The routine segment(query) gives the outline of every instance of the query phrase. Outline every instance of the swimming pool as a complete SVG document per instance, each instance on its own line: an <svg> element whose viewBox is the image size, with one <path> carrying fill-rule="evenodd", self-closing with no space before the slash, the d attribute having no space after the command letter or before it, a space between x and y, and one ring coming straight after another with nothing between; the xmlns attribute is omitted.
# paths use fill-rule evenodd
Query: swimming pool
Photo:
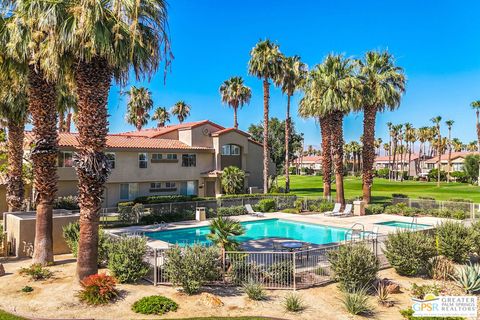
<svg viewBox="0 0 480 320"><path fill-rule="evenodd" d="M428 228L433 226L431 225L426 224L422 224L407 222L397 221L391 220L393 221L389 221L376 223L374 224L381 225L395 227L399 228L410 229L414 229L418 230L419 229L423 229Z"/></svg>
<svg viewBox="0 0 480 320"><path fill-rule="evenodd" d="M278 219L267 219L240 223L245 229L245 233L241 236L235 237L239 242L243 242L251 240L258 240L268 238L286 238L316 244L325 244L339 242L345 240L345 235L348 229L322 225ZM145 233L146 236L152 239L159 240L174 244L177 243L182 246L196 243L207 244L211 242L205 237L209 234L210 230L208 226L200 227L187 228Z"/></svg>

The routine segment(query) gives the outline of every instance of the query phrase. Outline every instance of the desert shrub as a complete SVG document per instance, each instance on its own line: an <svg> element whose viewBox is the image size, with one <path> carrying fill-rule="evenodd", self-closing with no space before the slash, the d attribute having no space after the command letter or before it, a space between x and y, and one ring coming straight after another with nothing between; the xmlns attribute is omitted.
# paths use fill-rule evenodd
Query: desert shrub
<svg viewBox="0 0 480 320"><path fill-rule="evenodd" d="M78 222L73 222L63 227L63 236L66 242L74 257L77 257L78 245L80 229L80 226ZM98 265L101 266L105 265L108 259L108 254L109 238L105 232L101 229L99 230L98 253Z"/></svg>
<svg viewBox="0 0 480 320"><path fill-rule="evenodd" d="M389 214L395 214L407 216L414 216L416 211L414 208L408 207L408 205L404 203L396 203L398 204L388 206L384 208L384 213Z"/></svg>
<svg viewBox="0 0 480 320"><path fill-rule="evenodd" d="M166 297L158 295L154 295L152 296L148 296L136 301L132 306L132 311L142 314L149 314L162 315L170 311L176 311L178 308L178 304L174 301Z"/></svg>
<svg viewBox="0 0 480 320"><path fill-rule="evenodd" d="M311 211L320 212L324 212L333 210L334 204L334 203L324 200L309 200L308 203L308 210Z"/></svg>
<svg viewBox="0 0 480 320"><path fill-rule="evenodd" d="M217 215L220 216L231 216L242 215L247 214L247 211L244 206L235 206L231 207L219 207L217 210Z"/></svg>
<svg viewBox="0 0 480 320"><path fill-rule="evenodd" d="M372 313L372 307L369 303L368 299L367 290L364 288L359 288L349 292L343 292L341 300L346 310L353 315L357 315L361 314L366 315Z"/></svg>
<svg viewBox="0 0 480 320"><path fill-rule="evenodd" d="M240 285L245 282L250 281L256 281L260 280L261 276L261 269L255 262L251 262L246 259L246 257L236 257L236 259L232 261L230 266L228 275L233 283L237 285Z"/></svg>
<svg viewBox="0 0 480 320"><path fill-rule="evenodd" d="M304 302L301 296L297 293L289 293L284 297L283 304L284 308L286 311L293 312L299 312L305 309L306 307Z"/></svg>
<svg viewBox="0 0 480 320"><path fill-rule="evenodd" d="M267 270L267 273L270 278L272 282L283 285L288 285L293 283L293 261L289 260L284 261L276 262L269 266Z"/></svg>
<svg viewBox="0 0 480 320"><path fill-rule="evenodd" d="M129 237L123 236L110 242L109 249L109 254L108 267L109 269L120 283L134 283L146 275L149 270L149 264L143 259L147 251L147 243L145 238L141 237Z"/></svg>
<svg viewBox="0 0 480 320"><path fill-rule="evenodd" d="M367 215L380 214L382 214L384 211L384 206L380 204L372 204L365 208L365 210Z"/></svg>
<svg viewBox="0 0 480 320"><path fill-rule="evenodd" d="M476 221L478 222L472 224L470 228L470 237L473 245L472 248L472 253L476 253L479 257L480 255L480 221Z"/></svg>
<svg viewBox="0 0 480 320"><path fill-rule="evenodd" d="M425 285L418 285L415 283L413 283L411 289L410 288L411 294L412 296L418 299L422 299L428 294L433 294L437 296L440 294L440 288L436 285L435 284L431 285L423 284Z"/></svg>
<svg viewBox="0 0 480 320"><path fill-rule="evenodd" d="M400 275L404 275L411 276L425 274L428 269L428 261L437 254L434 245L434 239L430 236L422 232L412 232L405 230L401 230L388 234L388 238L385 242L385 247L384 252L389 263Z"/></svg>
<svg viewBox="0 0 480 320"><path fill-rule="evenodd" d="M428 180L431 181L437 181L438 179L438 169L436 168L432 169L431 169L428 174ZM443 170L441 170L440 173L440 180L442 181L446 181L447 179L447 175L445 171Z"/></svg>
<svg viewBox="0 0 480 320"><path fill-rule="evenodd" d="M431 259L429 267L429 275L432 279L437 280L441 280L445 281L450 279L450 276L455 272L453 261L443 256L436 256Z"/></svg>
<svg viewBox="0 0 480 320"><path fill-rule="evenodd" d="M471 263L457 268L456 272L454 273L452 277L456 284L464 290L468 294L472 294L480 292L480 264L472 264Z"/></svg>
<svg viewBox="0 0 480 320"><path fill-rule="evenodd" d="M375 289L376 293L377 302L381 305L383 306L390 307L394 305L394 302L390 299L390 295L385 282L379 282Z"/></svg>
<svg viewBox="0 0 480 320"><path fill-rule="evenodd" d="M49 270L38 263L30 265L30 266L25 268L21 268L19 272L22 275L26 275L31 277L31 279L35 281L48 279L52 277L53 273Z"/></svg>
<svg viewBox="0 0 480 320"><path fill-rule="evenodd" d="M411 307L407 309L400 310L400 312L404 319L409 320L465 320L465 318L461 317L423 317L413 316L414 312L412 308Z"/></svg>
<svg viewBox="0 0 480 320"><path fill-rule="evenodd" d="M304 203L303 199L296 199L294 203L294 206L297 211L298 212L302 212L303 208L303 203Z"/></svg>
<svg viewBox="0 0 480 320"><path fill-rule="evenodd" d="M22 288L21 291L25 293L28 293L33 291L34 289L30 286L26 286Z"/></svg>
<svg viewBox="0 0 480 320"><path fill-rule="evenodd" d="M375 172L375 174L377 177L382 178L388 179L389 177L390 170L387 168L383 168L378 170Z"/></svg>
<svg viewBox="0 0 480 320"><path fill-rule="evenodd" d="M261 283L254 281L248 281L243 284L243 290L251 300L259 301L261 300L265 300L267 297L266 293Z"/></svg>
<svg viewBox="0 0 480 320"><path fill-rule="evenodd" d="M275 201L274 199L261 199L256 206L257 210L261 212L272 212L276 210L276 206Z"/></svg>
<svg viewBox="0 0 480 320"><path fill-rule="evenodd" d="M90 276L89 276L80 281L82 288L78 294L79 299L84 302L88 304L95 305L105 304L110 302L118 297L118 292L116 288L116 281L114 277L103 274L95 274Z"/></svg>
<svg viewBox="0 0 480 320"><path fill-rule="evenodd" d="M473 246L470 231L469 229L461 223L446 221L436 228L436 245L439 256L440 254L458 263L466 262Z"/></svg>
<svg viewBox="0 0 480 320"><path fill-rule="evenodd" d="M167 278L175 285L181 286L185 293L190 294L196 293L206 282L218 279L220 274L219 257L219 250L215 247L207 247L199 245L187 246L182 249L177 245L166 251L166 257L165 270Z"/></svg>
<svg viewBox="0 0 480 320"><path fill-rule="evenodd" d="M58 197L58 198L54 200L54 204L53 205L54 209L79 210L78 199L78 197L69 195L71 196Z"/></svg>
<svg viewBox="0 0 480 320"><path fill-rule="evenodd" d="M377 273L379 269L379 262L376 256L365 246L361 244L355 244L351 245L345 245L336 250L329 251L327 256L334 274L335 280L339 282L342 290L351 292L357 289L366 288L371 285L376 278Z"/></svg>

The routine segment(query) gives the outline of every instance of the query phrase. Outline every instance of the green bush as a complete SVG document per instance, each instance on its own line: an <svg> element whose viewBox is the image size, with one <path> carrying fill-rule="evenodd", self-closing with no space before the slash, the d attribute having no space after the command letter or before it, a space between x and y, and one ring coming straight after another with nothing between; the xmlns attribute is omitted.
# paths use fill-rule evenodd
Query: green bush
<svg viewBox="0 0 480 320"><path fill-rule="evenodd" d="M163 195L161 196L145 196L137 197L134 201L134 203L151 204L168 203L183 202L194 201L201 198L199 198L195 196L175 195Z"/></svg>
<svg viewBox="0 0 480 320"><path fill-rule="evenodd" d="M388 179L389 178L390 170L387 168L382 168L384 169L380 169L375 172L375 175L380 178Z"/></svg>
<svg viewBox="0 0 480 320"><path fill-rule="evenodd" d="M392 198L396 198L407 199L408 197L408 195L399 193L393 193L392 196Z"/></svg>
<svg viewBox="0 0 480 320"><path fill-rule="evenodd" d="M470 233L471 241L473 245L472 249L472 253L476 253L479 257L480 255L480 221L476 221L478 222L472 224L470 228Z"/></svg>
<svg viewBox="0 0 480 320"><path fill-rule="evenodd" d="M398 204L386 206L383 213L390 214L396 214L406 216L414 216L416 212L417 211L413 208L409 207L404 203L398 203Z"/></svg>
<svg viewBox="0 0 480 320"><path fill-rule="evenodd" d="M321 199L323 200L309 200L308 203L308 210L310 211L321 212L325 212L333 210L334 206L334 203Z"/></svg>
<svg viewBox="0 0 480 320"><path fill-rule="evenodd" d="M276 210L276 206L275 201L274 199L261 199L256 206L257 210L261 212L272 212Z"/></svg>
<svg viewBox="0 0 480 320"><path fill-rule="evenodd" d="M350 313L354 315L358 315L360 314L367 315L372 313L372 307L369 303L368 299L367 290L364 288L360 288L350 292L343 292L342 294L343 296L341 300L346 310Z"/></svg>
<svg viewBox="0 0 480 320"><path fill-rule="evenodd" d="M19 272L22 275L26 275L30 276L32 280L36 281L41 280L45 280L51 278L53 274L51 271L46 268L44 268L41 264L37 263L33 264L26 268L21 268Z"/></svg>
<svg viewBox="0 0 480 320"><path fill-rule="evenodd" d="M376 256L365 246L361 244L354 244L352 245L345 245L336 250L329 251L327 257L333 271L334 271L334 279L340 283L340 288L345 291L352 292L357 289L369 287L376 278L377 273L379 269L379 262Z"/></svg>
<svg viewBox="0 0 480 320"><path fill-rule="evenodd" d="M78 222L72 222L67 225L63 227L63 236L66 242L74 257L77 257L78 245L80 229L80 226ZM98 265L103 266L107 263L108 257L108 253L109 239L106 233L101 229L99 231L98 254Z"/></svg>
<svg viewBox="0 0 480 320"><path fill-rule="evenodd" d="M470 180L470 178L466 172L462 171L455 171L451 173L451 178L455 179L454 180L454 181L462 183L468 183Z"/></svg>
<svg viewBox="0 0 480 320"><path fill-rule="evenodd" d="M79 209L78 201L78 197L74 196L65 196L63 197L59 197L55 200L53 205L54 209L77 210Z"/></svg>
<svg viewBox="0 0 480 320"><path fill-rule="evenodd" d="M220 259L219 250L215 247L207 247L199 245L187 246L182 249L177 245L166 251L165 271L168 280L172 282L174 285L181 286L185 293L190 294L197 293L206 282L214 280L218 280L220 273Z"/></svg>
<svg viewBox="0 0 480 320"><path fill-rule="evenodd" d="M121 237L110 241L108 258L108 268L120 283L134 283L146 275L150 269L149 265L144 259L147 252L147 242L146 238L140 237L129 237L123 236Z"/></svg>
<svg viewBox="0 0 480 320"><path fill-rule="evenodd" d="M429 181L438 181L438 169L436 168L429 170L428 177ZM441 170L440 173L440 180L442 181L446 181L447 179L447 175L445 171Z"/></svg>
<svg viewBox="0 0 480 320"><path fill-rule="evenodd" d="M412 308L411 307L407 309L400 310L401 315L407 320L465 320L465 318L461 317L417 317L413 316L414 312Z"/></svg>
<svg viewBox="0 0 480 320"><path fill-rule="evenodd" d="M230 216L243 215L247 214L247 211L245 207L243 206L234 206L232 207L219 207L217 210L217 215L220 216Z"/></svg>
<svg viewBox="0 0 480 320"><path fill-rule="evenodd" d="M282 285L290 285L293 281L293 262L290 260L286 260L284 261L276 262L269 266L267 270L267 273L272 282Z"/></svg>
<svg viewBox="0 0 480 320"><path fill-rule="evenodd" d="M33 291L34 289L30 286L26 286L22 288L21 291L25 293L28 293Z"/></svg>
<svg viewBox="0 0 480 320"><path fill-rule="evenodd" d="M254 281L248 281L243 284L243 290L251 300L259 301L262 300L266 300L267 296L265 291L261 283Z"/></svg>
<svg viewBox="0 0 480 320"><path fill-rule="evenodd" d="M285 310L291 312L299 312L305 309L306 308L305 304L303 300L299 294L294 292L295 293L288 293L284 298L283 305Z"/></svg>
<svg viewBox="0 0 480 320"><path fill-rule="evenodd" d="M293 208L284 208L286 209L282 209L281 212L286 213L297 214L301 213L297 210L299 209Z"/></svg>
<svg viewBox="0 0 480 320"><path fill-rule="evenodd" d="M405 230L401 230L394 233L390 233L385 243L385 247L384 252L389 263L400 275L412 276L426 274L428 270L429 260L437 254L434 245L434 239L430 236L422 232L412 232Z"/></svg>
<svg viewBox="0 0 480 320"><path fill-rule="evenodd" d="M433 294L437 296L440 294L440 288L436 285L435 284L431 285L423 284L425 285L418 285L415 283L413 283L411 289L410 288L411 294L412 296L418 299L424 299L425 295L429 294Z"/></svg>
<svg viewBox="0 0 480 320"><path fill-rule="evenodd" d="M458 263L462 263L467 260L472 249L473 245L471 237L471 233L469 229L461 223L456 222L446 221L436 228L436 245L439 256L440 254Z"/></svg>
<svg viewBox="0 0 480 320"><path fill-rule="evenodd" d="M194 208L190 209L185 209L180 207L175 210L171 211L168 208L167 210L160 208L152 208L150 214L142 216L139 223L148 225L156 223L165 222L174 222L191 220L195 220L195 213ZM208 211L206 215L209 215Z"/></svg>
<svg viewBox="0 0 480 320"><path fill-rule="evenodd" d="M118 297L118 291L116 288L116 280L114 277L103 274L96 274L86 277L80 281L81 287L82 285L82 290L79 291L78 296L80 300L88 304L95 305L106 304L112 301Z"/></svg>
<svg viewBox="0 0 480 320"><path fill-rule="evenodd" d="M383 213L385 209L383 205L379 204L370 204L365 209L367 215L381 214Z"/></svg>
<svg viewBox="0 0 480 320"><path fill-rule="evenodd" d="M162 315L170 311L176 311L178 308L178 304L172 300L166 297L158 295L149 296L142 298L134 303L132 306L132 311L142 314L148 314Z"/></svg>
<svg viewBox="0 0 480 320"><path fill-rule="evenodd" d="M119 210L119 220L125 223L137 223L141 220L140 219L144 214L145 210L144 205L140 203L138 203L130 207L121 207L121 210Z"/></svg>
<svg viewBox="0 0 480 320"><path fill-rule="evenodd" d="M304 203L303 199L296 199L294 203L294 206L298 213L302 212L303 208L303 203Z"/></svg>

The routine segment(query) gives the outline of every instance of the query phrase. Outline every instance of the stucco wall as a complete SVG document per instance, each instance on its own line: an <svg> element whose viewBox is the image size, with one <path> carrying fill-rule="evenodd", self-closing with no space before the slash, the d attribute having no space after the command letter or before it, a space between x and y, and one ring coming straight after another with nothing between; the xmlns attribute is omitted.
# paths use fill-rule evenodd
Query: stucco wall
<svg viewBox="0 0 480 320"><path fill-rule="evenodd" d="M249 172L248 185L250 187L256 187L263 188L263 147L250 141L248 141L249 149L247 165L247 171ZM272 170L272 168L269 169Z"/></svg>

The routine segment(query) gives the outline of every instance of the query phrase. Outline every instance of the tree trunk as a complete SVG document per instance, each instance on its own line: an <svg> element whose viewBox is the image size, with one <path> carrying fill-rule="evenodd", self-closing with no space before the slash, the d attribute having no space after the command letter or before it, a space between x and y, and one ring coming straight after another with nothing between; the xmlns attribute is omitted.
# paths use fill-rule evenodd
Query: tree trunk
<svg viewBox="0 0 480 320"><path fill-rule="evenodd" d="M397 180L396 174L397 170L396 165L396 157L397 145L397 141L395 137L393 140L393 148L392 165L392 180Z"/></svg>
<svg viewBox="0 0 480 320"><path fill-rule="evenodd" d="M53 202L55 198L57 190L57 172L58 143L57 120L57 96L55 85L46 81L41 71L36 71L34 66L30 66L28 79L29 81L29 108L32 118L34 141L31 156L34 172L34 187L36 191L35 204L36 202L36 223L34 247L33 262L45 265L53 262L53 237L52 233L53 223Z"/></svg>
<svg viewBox="0 0 480 320"><path fill-rule="evenodd" d="M287 94L287 108L286 112L285 131L285 146L286 150L285 155L285 192L288 193L290 192L290 186L289 165L289 146L290 124L290 104L291 96Z"/></svg>
<svg viewBox="0 0 480 320"><path fill-rule="evenodd" d="M332 149L334 166L335 170L336 192L336 202L341 204L341 209L343 210L345 203L343 181L343 143L344 145L343 137L343 113L336 111L331 114L332 142Z"/></svg>
<svg viewBox="0 0 480 320"><path fill-rule="evenodd" d="M8 120L8 139L7 143L8 153L8 168L6 190L6 199L9 212L21 211L22 209L24 199L23 166L23 145L24 141L25 119L18 120Z"/></svg>
<svg viewBox="0 0 480 320"><path fill-rule="evenodd" d="M448 157L448 166L447 179L447 183L449 183L451 178L451 156L452 152L451 141L451 130L449 127L448 140L448 146L449 150Z"/></svg>
<svg viewBox="0 0 480 320"><path fill-rule="evenodd" d="M68 111L65 123L65 132L69 133L71 132L71 128L72 114L73 113L69 112Z"/></svg>
<svg viewBox="0 0 480 320"><path fill-rule="evenodd" d="M391 160L392 152L392 136L390 131L389 136L389 142L388 159L388 166L390 167L389 174L389 180L391 180L392 176L392 170L393 168Z"/></svg>
<svg viewBox="0 0 480 320"><path fill-rule="evenodd" d="M363 178L363 200L367 203L371 203L371 190L373 183L373 167L375 159L375 130L376 110L375 106L370 106L366 107L365 106L364 115L363 148L362 151L363 168L362 172Z"/></svg>
<svg viewBox="0 0 480 320"><path fill-rule="evenodd" d="M331 120L329 116L324 116L319 118L320 125L321 129L322 141L322 160L323 182L323 197L326 199L330 198L331 194L331 170L332 166L331 133Z"/></svg>
<svg viewBox="0 0 480 320"><path fill-rule="evenodd" d="M65 118L63 110L62 112L59 112L58 129L59 132L64 132L65 130Z"/></svg>
<svg viewBox="0 0 480 320"><path fill-rule="evenodd" d="M234 114L234 128L237 129L238 129L238 116L237 114L238 110L238 106L234 106L233 108Z"/></svg>
<svg viewBox="0 0 480 320"><path fill-rule="evenodd" d="M268 139L268 135L269 113L269 84L268 79L263 79L264 103L264 112L263 135L263 184L264 194L268 194L269 165L269 158Z"/></svg>
<svg viewBox="0 0 480 320"><path fill-rule="evenodd" d="M111 83L111 72L107 62L103 59L95 58L90 63L82 62L78 63L75 75L78 93L78 118L77 122L79 149L74 158L74 162L79 181L80 230L77 263L77 278L80 280L87 276L97 273L98 269L97 262L98 248L99 215L105 184L110 170L104 151L106 144L106 136L108 131L107 110L108 95Z"/></svg>
<svg viewBox="0 0 480 320"><path fill-rule="evenodd" d="M438 137L437 154L438 152L438 164L437 183L437 187L441 186L440 185L441 175L441 141L442 141L439 127L437 127Z"/></svg>

